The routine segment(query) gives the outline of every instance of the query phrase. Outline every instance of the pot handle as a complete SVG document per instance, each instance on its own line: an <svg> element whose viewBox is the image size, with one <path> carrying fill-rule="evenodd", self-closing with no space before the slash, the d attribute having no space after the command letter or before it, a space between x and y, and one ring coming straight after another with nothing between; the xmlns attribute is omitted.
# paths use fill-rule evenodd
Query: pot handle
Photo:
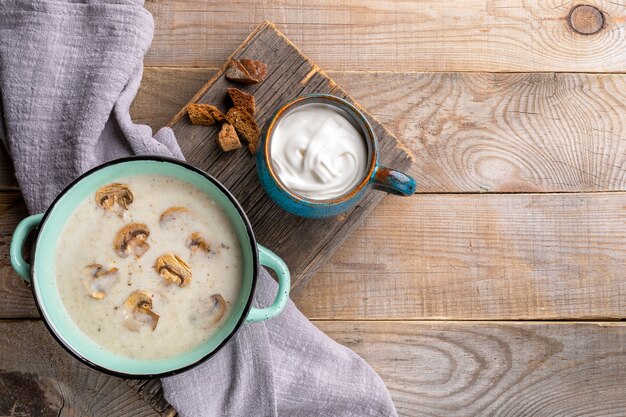
<svg viewBox="0 0 626 417"><path fill-rule="evenodd" d="M32 215L24 219L18 224L12 237L10 248L10 260L14 269L21 278L26 282L30 282L30 265L22 258L22 252L24 243L30 232L40 224L44 214L40 213L41 214Z"/></svg>
<svg viewBox="0 0 626 417"><path fill-rule="evenodd" d="M275 271L278 277L278 291L275 299L272 305L261 309L252 306L245 321L249 323L262 321L270 319L278 315L283 309L288 301L291 282L290 281L290 273L287 266L283 260L270 250L258 244L259 258L260 264L268 267Z"/></svg>

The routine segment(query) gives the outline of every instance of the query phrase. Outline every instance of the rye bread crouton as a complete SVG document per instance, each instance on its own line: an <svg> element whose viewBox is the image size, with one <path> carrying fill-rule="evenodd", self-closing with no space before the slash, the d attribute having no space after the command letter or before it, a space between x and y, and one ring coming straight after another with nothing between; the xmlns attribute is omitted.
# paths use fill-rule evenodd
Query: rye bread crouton
<svg viewBox="0 0 626 417"><path fill-rule="evenodd" d="M267 66L265 62L246 59L241 59L240 62L252 77L258 81L259 83L265 80L267 73Z"/></svg>
<svg viewBox="0 0 626 417"><path fill-rule="evenodd" d="M243 147L232 124L226 122L223 124L218 136L216 140L218 145L224 152L228 152L238 148Z"/></svg>
<svg viewBox="0 0 626 417"><path fill-rule="evenodd" d="M239 61L235 60L230 63L230 64L225 73L225 77L230 80L246 84L253 84L258 82Z"/></svg>
<svg viewBox="0 0 626 417"><path fill-rule="evenodd" d="M260 129L253 116L249 114L246 110L240 107L232 107L226 115L226 120L231 124L232 124L241 137L248 143L248 148L253 155L256 151L256 147L258 143L260 135Z"/></svg>
<svg viewBox="0 0 626 417"><path fill-rule="evenodd" d="M227 88L227 92L231 99L234 107L240 107L245 109L250 115L255 116L255 100L254 96L246 93L238 89L234 88Z"/></svg>
<svg viewBox="0 0 626 417"><path fill-rule="evenodd" d="M189 104L187 107L187 111L192 124L197 125L211 126L216 122L223 122L225 119L225 117L219 109L214 106L207 104Z"/></svg>
<svg viewBox="0 0 626 417"><path fill-rule="evenodd" d="M261 82L265 79L267 72L267 66L264 62L245 59L239 60L232 60L225 73L225 77L230 80L247 84L252 84Z"/></svg>

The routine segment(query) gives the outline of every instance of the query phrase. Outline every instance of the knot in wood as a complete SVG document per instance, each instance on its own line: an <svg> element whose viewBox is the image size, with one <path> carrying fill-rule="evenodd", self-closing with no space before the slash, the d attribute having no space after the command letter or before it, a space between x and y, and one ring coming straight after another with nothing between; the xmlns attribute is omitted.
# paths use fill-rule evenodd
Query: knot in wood
<svg viewBox="0 0 626 417"><path fill-rule="evenodd" d="M590 35L597 33L604 27L604 17L602 12L595 7L588 5L576 5L570 12L568 16L568 23L571 29L579 34Z"/></svg>

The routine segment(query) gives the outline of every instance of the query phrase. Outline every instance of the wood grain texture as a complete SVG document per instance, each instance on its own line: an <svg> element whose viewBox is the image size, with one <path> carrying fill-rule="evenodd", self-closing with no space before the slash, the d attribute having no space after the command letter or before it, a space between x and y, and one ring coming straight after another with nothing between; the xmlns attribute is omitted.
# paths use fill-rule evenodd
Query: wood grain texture
<svg viewBox="0 0 626 417"><path fill-rule="evenodd" d="M377 118L404 142L416 156L411 172L418 181L420 192L519 192L626 190L626 75L571 74L494 74L478 73L456 74L391 74L379 73L363 75L340 73L332 75Z"/></svg>
<svg viewBox="0 0 626 417"><path fill-rule="evenodd" d="M481 416L516 417L522 416L545 417L592 417L621 416L626 414L626 388L623 383L626 378L626 328L623 323L501 323L479 322L316 322L317 326L332 338L357 352L378 372L387 385L400 416L464 417Z"/></svg>
<svg viewBox="0 0 626 417"><path fill-rule="evenodd" d="M150 402L143 398L123 379L112 377L90 369L72 357L55 341L41 321L21 321L17 322L0 322L0 415L5 416L127 416L131 417L150 416L174 416L174 410L160 399Z"/></svg>
<svg viewBox="0 0 626 417"><path fill-rule="evenodd" d="M615 191L626 190L625 77L617 74L561 74L557 72L623 72L626 10L623 2L592 0L530 2L495 0L462 2L408 1L351 2L271 0L265 2L161 0L146 3L156 20L156 37L145 64L174 66L182 68L148 68L132 111L136 121L160 128L216 71L182 66L218 67L262 18L270 19L325 69L344 70L328 73L418 156L410 172L420 180L420 192L533 192L526 195L426 195L411 199L386 199L311 282L297 292L296 301L334 339L356 351L377 370L388 386L401 416L617 416L626 414L625 368L626 340L624 323L393 322L368 320L449 318L470 319L623 318L626 260L626 193L575 194L538 194L556 191ZM0 322L0 415L82 416L87 415L171 415L175 412L164 402L159 381L125 381L103 375L81 365L58 346L39 321ZM8 265L8 246L13 228L25 213L5 150L0 149L0 308L0 317L37 317L31 294ZM571 32L565 21L570 9L583 3L597 6L607 23L597 34L587 36ZM491 74L491 72L546 71L541 74ZM369 321L333 321L339 318Z"/></svg>
<svg viewBox="0 0 626 417"><path fill-rule="evenodd" d="M38 317L39 315L34 302L32 292L15 272L10 264L9 255L9 250L11 238L14 230L20 220L26 216L26 208L19 191L0 191L0 318L31 318Z"/></svg>
<svg viewBox="0 0 626 417"><path fill-rule="evenodd" d="M400 416L482 416L487 415L510 416L597 416L622 415L626 410L625 388L622 383L626 375L623 364L626 359L626 331L624 323L524 323L462 322L385 322L317 321L316 325L330 337L358 353L378 372L389 389ZM173 409L156 409L142 401L128 386L126 381L101 374L84 367L56 345L40 321L0 323L0 382L0 414L5 415L79 416L132 415L173 415ZM10 415L11 408L19 412Z"/></svg>
<svg viewBox="0 0 626 417"><path fill-rule="evenodd" d="M438 0L406 1L387 0L374 2L363 0L336 2L329 0L272 0L260 2L237 0L226 2L214 0L161 0L145 4L156 20L156 34L145 63L150 66L198 66L219 67L230 53L261 20L267 19L272 21L309 56L327 70L438 71L566 71L618 72L626 69L622 46L626 38L626 10L622 1L582 0L567 1L473 0L462 2L443 2ZM567 16L574 6L582 3L596 6L605 15L605 27L594 35L583 35L575 32L567 25Z"/></svg>
<svg viewBox="0 0 626 417"><path fill-rule="evenodd" d="M161 381L160 379L138 380L133 380L127 379L126 383L138 396L140 398L152 407L156 412L161 414L164 417L173 417L177 416L177 412L165 399Z"/></svg>
<svg viewBox="0 0 626 417"><path fill-rule="evenodd" d="M409 171L418 181L418 192L504 192L605 191L626 190L626 98L626 76L615 74L490 74L484 73L440 74L432 73L418 74L330 72L330 76L349 92L367 110L410 148L417 159ZM165 125L172 117L216 71L203 68L186 69L146 68L141 88L131 110L136 122L149 124L155 130ZM0 186L17 188L8 170L0 170ZM2 159L6 154L0 148L0 166L4 167Z"/></svg>
<svg viewBox="0 0 626 417"><path fill-rule="evenodd" d="M626 289L626 193L557 194L425 195L407 199L387 198L356 231L308 284L298 289L293 295L295 302L308 317L320 319L526 319L623 318ZM0 220L0 317L11 318L38 317L31 294L8 264L8 243L18 216L10 215ZM11 207L18 205L20 198L15 193L11 204L7 193L0 193L0 201Z"/></svg>
<svg viewBox="0 0 626 417"><path fill-rule="evenodd" d="M427 74L349 73L335 72L330 75L407 144L419 158L410 170L419 180L422 191L540 191L616 190L625 189L624 152L625 77L620 75L576 74ZM448 195L427 197L432 213L441 213L437 205L456 213L460 220L454 219L459 230L471 231L479 241L490 242L490 255L482 258L467 252L463 257L453 256L453 267L437 270L415 269L421 257L433 258L425 252L433 249L432 239L441 242L437 254L449 246L458 252L467 251L458 242L468 245L468 239L432 230L424 237L421 224L430 222L423 210L424 200L388 198L316 279L331 285L329 294L314 285L316 292L304 291L296 298L307 313L320 317L332 317L338 308L345 317L393 317L395 311L389 307L396 295L404 302L397 307L401 317L498 318L501 313L510 318L624 316L619 308L623 294L619 264L607 263L608 285L576 272L593 253L596 243L579 229L599 209L598 219L606 219L608 207L620 211L623 195L601 195L607 205L591 195L589 212L575 211L570 225L560 225L557 231L565 238L564 249L581 253L571 268L557 257L560 242L551 239L546 265L532 251L533 239L547 246L542 230L530 225L522 242L508 241L502 252L513 250L518 264L530 265L537 270L521 271L498 257L496 242L488 234L506 233L510 226L502 222L491 225L479 212L508 209L503 204L477 197L447 208ZM161 127L216 71L206 69L148 69L132 112L137 121ZM31 295L8 266L8 243L13 229L24 212L18 205L19 198L15 193L4 196L2 207L13 207L8 216L3 216L0 255L0 317L36 317ZM575 208L579 194L546 197L549 218L558 220L559 206ZM342 281L348 277L364 277L358 295L371 301L340 300ZM358 260L367 259L376 250L375 265L392 271L399 281L386 282ZM605 236L607 245L620 250L625 223L614 217L607 225L614 228L614 236ZM398 224L404 225L399 234L403 242L425 244L424 248L384 246L384 241L393 238ZM384 239L379 248L368 240L376 234ZM450 286L426 292L436 282L447 282ZM540 206L544 200L536 195L526 197ZM408 213L405 219L390 212ZM391 294L378 305L381 295ZM525 295L517 299L518 287ZM463 160L479 161L470 165ZM412 259L410 253L421 254ZM505 280L494 278L505 275Z"/></svg>
<svg viewBox="0 0 626 417"><path fill-rule="evenodd" d="M143 73L141 84L137 95L131 106L131 116L134 122L151 126L154 132L166 125L179 110L186 105L195 94L217 73L217 69L201 68L159 68L145 67Z"/></svg>
<svg viewBox="0 0 626 417"><path fill-rule="evenodd" d="M313 319L564 319L625 318L626 270L626 193L576 193L563 194L421 195L409 200L387 198L344 244L326 266L294 295L294 300L306 316Z"/></svg>
<svg viewBox="0 0 626 417"><path fill-rule="evenodd" d="M330 72L330 76L408 147L417 158L409 171L418 181L418 192L524 192L611 191L626 190L626 102L626 76L614 74L491 74L483 73L441 74L433 73L417 74ZM214 72L207 69L162 69L146 68L143 84L132 109L136 120L157 128L164 125L170 118Z"/></svg>
<svg viewBox="0 0 626 417"><path fill-rule="evenodd" d="M369 190L365 193L357 206L340 216L319 220L304 219L287 213L270 200L259 183L256 167L256 158L244 151L225 153L217 146L215 139L219 129L218 125L209 127L192 125L184 108L169 123L177 137L187 161L212 175L225 185L241 204L251 222L257 241L275 252L289 265L293 289L306 281L334 252L341 243L384 197L384 193ZM234 52L232 59L245 58L265 61L269 67L266 81L245 88L226 79L220 70L190 101L216 105L224 111L228 109L226 87L236 86L255 96L257 121L262 127L285 102L302 95L314 93L329 93L352 101L342 90L317 67L305 57L281 34L269 24L263 24ZM378 139L381 163L402 171L410 167L412 159L401 143L366 113L372 128Z"/></svg>

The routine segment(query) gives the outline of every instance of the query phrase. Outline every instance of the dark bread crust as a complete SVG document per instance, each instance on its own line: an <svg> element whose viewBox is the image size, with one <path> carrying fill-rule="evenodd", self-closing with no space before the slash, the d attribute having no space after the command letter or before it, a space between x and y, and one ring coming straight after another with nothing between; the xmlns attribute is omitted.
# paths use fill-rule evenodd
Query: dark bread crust
<svg viewBox="0 0 626 417"><path fill-rule="evenodd" d="M244 108L238 107L234 107L230 109L226 115L226 120L233 125L236 130L241 137L248 142L248 148L254 155L260 136L260 129L253 116L248 113Z"/></svg>
<svg viewBox="0 0 626 417"><path fill-rule="evenodd" d="M224 152L228 152L238 148L243 147L232 124L228 123L223 123L222 127L216 140L217 144Z"/></svg>
<svg viewBox="0 0 626 417"><path fill-rule="evenodd" d="M225 73L225 77L229 80L247 84L251 84L258 83L257 79L253 77L243 65L239 61L233 60L230 64Z"/></svg>
<svg viewBox="0 0 626 417"><path fill-rule="evenodd" d="M246 59L241 59L240 62L243 66L253 78L257 80L257 82L261 82L265 80L267 73L267 66L265 62Z"/></svg>
<svg viewBox="0 0 626 417"><path fill-rule="evenodd" d="M255 116L255 100L254 96L246 93L236 88L227 88L227 91L233 103L234 107L241 107L245 109L250 115Z"/></svg>
<svg viewBox="0 0 626 417"><path fill-rule="evenodd" d="M267 74L267 66L264 62L246 59L232 60L225 73L225 77L230 80L242 83L249 84L259 83L263 81Z"/></svg>
<svg viewBox="0 0 626 417"><path fill-rule="evenodd" d="M221 111L217 107L207 104L201 104L196 103L187 105L187 110L191 123L195 125L199 125L210 126L217 122L221 122L225 121L225 117Z"/></svg>

